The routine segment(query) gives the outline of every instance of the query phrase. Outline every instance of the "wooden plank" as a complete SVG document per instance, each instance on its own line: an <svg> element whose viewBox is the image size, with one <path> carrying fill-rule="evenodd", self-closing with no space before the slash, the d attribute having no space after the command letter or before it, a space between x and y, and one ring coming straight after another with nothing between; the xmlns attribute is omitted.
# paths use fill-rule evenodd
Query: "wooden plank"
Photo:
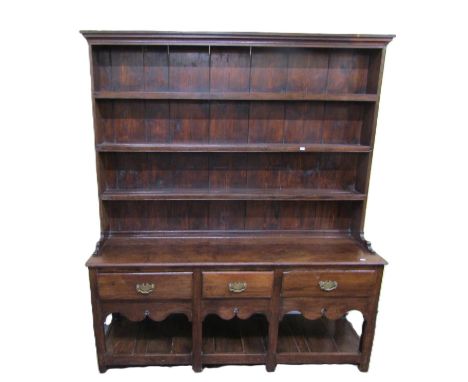
<svg viewBox="0 0 468 382"><path fill-rule="evenodd" d="M345 317L337 320L328 320L324 321L325 325L327 326L329 331L333 336L336 345L339 352L347 353L351 353L353 352L358 353L359 351L360 339L349 321Z"/></svg>
<svg viewBox="0 0 468 382"><path fill-rule="evenodd" d="M144 86L143 53L142 47L136 46L120 46L120 47L111 47L111 56L112 70L111 68L113 90L118 92L123 91L142 91Z"/></svg>
<svg viewBox="0 0 468 382"><path fill-rule="evenodd" d="M170 108L170 129L171 127L170 141L175 142L207 142L209 138L209 127L210 123L209 116L209 105L206 103L201 103L194 101L180 101L171 103Z"/></svg>
<svg viewBox="0 0 468 382"><path fill-rule="evenodd" d="M111 355L105 355L104 358L107 367L113 367L130 366L171 365L190 365L192 361L192 356L189 354L148 354L136 356L134 355L117 355L113 354Z"/></svg>
<svg viewBox="0 0 468 382"><path fill-rule="evenodd" d="M114 140L117 142L144 142L146 139L145 112L144 104L135 100L128 100L126 101L120 101L114 103L112 111L112 121L114 129Z"/></svg>
<svg viewBox="0 0 468 382"><path fill-rule="evenodd" d="M144 78L144 91L169 91L169 61L168 48L164 46L147 46L143 48L143 56Z"/></svg>
<svg viewBox="0 0 468 382"><path fill-rule="evenodd" d="M289 51L288 58L287 86L286 90L291 92L318 93L326 93L329 58L329 52L325 50L303 49L297 49Z"/></svg>
<svg viewBox="0 0 468 382"><path fill-rule="evenodd" d="M172 337L172 341L171 354L192 354L192 330L191 325L186 316L182 314L174 314L167 319L169 327L168 330L168 335Z"/></svg>
<svg viewBox="0 0 468 382"><path fill-rule="evenodd" d="M130 322L123 318L121 318L112 323L114 327L110 333L108 334L112 336L110 341L111 347L109 347L111 353L115 354L124 355L131 355L135 352L136 341L138 329L137 324Z"/></svg>
<svg viewBox="0 0 468 382"><path fill-rule="evenodd" d="M318 143L322 143L323 137L323 129L325 104L322 102L286 102L285 106L283 139L284 143L289 143L296 142L301 144L301 146L308 146L309 143L315 143L319 147Z"/></svg>
<svg viewBox="0 0 468 382"><path fill-rule="evenodd" d="M170 354L172 350L172 338L169 334L170 328L170 323L168 319L160 322L152 322L150 332L147 338L147 354Z"/></svg>
<svg viewBox="0 0 468 382"><path fill-rule="evenodd" d="M284 319L279 322L279 331L278 338L277 353L297 353L299 350L297 343L294 337L294 333L292 332L291 327L287 322L290 319L286 318L282 318Z"/></svg>
<svg viewBox="0 0 468 382"><path fill-rule="evenodd" d="M285 266L345 266L373 267L386 264L380 256L370 253L359 243L349 236L333 234L321 236L315 236L310 232L294 231L290 233L284 231L256 232L248 231L244 233L237 231L227 233L216 231L204 231L194 233L180 232L176 234L163 231L153 233L154 237L147 233L133 238L116 236L108 239L101 248L100 256L91 257L87 264L91 267L114 267L119 268L131 266L152 266L173 267L188 266L192 267L207 266L224 267L241 265L250 267L277 266L281 264Z"/></svg>
<svg viewBox="0 0 468 382"><path fill-rule="evenodd" d="M245 144L248 140L249 114L250 106L248 102L218 102L210 102L210 121L209 138L210 142L219 144L222 142L239 143L244 142Z"/></svg>
<svg viewBox="0 0 468 382"><path fill-rule="evenodd" d="M240 320L240 332L242 340L244 352L246 354L262 354L266 353L267 349L268 328L268 324L266 320L263 316L259 315L257 316L253 316L249 319L245 320Z"/></svg>
<svg viewBox="0 0 468 382"><path fill-rule="evenodd" d="M203 354L202 358L203 364L208 365L252 365L265 364L266 360L266 354L253 354L231 353L217 353L215 354Z"/></svg>
<svg viewBox="0 0 468 382"><path fill-rule="evenodd" d="M146 141L149 142L161 142L163 143L171 141L170 116L170 103L163 101L153 101L149 100L144 102L145 127L147 132Z"/></svg>
<svg viewBox="0 0 468 382"><path fill-rule="evenodd" d="M360 354L353 353L323 352L318 352L312 353L278 353L277 358L278 363L283 364L358 364L360 360Z"/></svg>
<svg viewBox="0 0 468 382"><path fill-rule="evenodd" d="M284 92L280 93L272 92L210 92L191 92L183 91L161 92L123 91L94 91L93 96L97 99L158 99L167 100L171 99L176 100L234 100L257 101L275 100L282 101L344 101L367 102L375 102L378 97L374 94L332 93L316 94L310 93Z"/></svg>
<svg viewBox="0 0 468 382"><path fill-rule="evenodd" d="M200 189L176 188L166 188L168 189L148 190L108 190L101 194L101 200L112 201L123 200L121 201L142 200L148 201L155 200L305 200L320 201L326 200L357 201L364 200L365 196L364 194L352 191L348 191L328 189L324 190L312 189L268 189L219 189L221 190L204 188Z"/></svg>
<svg viewBox="0 0 468 382"><path fill-rule="evenodd" d="M135 349L134 354L137 355L145 355L147 352L147 340L151 335L152 327L152 323L150 320L146 319L139 323L138 328L136 339Z"/></svg>
<svg viewBox="0 0 468 382"><path fill-rule="evenodd" d="M209 91L209 60L208 47L203 47L188 46L184 47L169 47L169 87L171 91L194 92L204 92Z"/></svg>
<svg viewBox="0 0 468 382"><path fill-rule="evenodd" d="M337 352L337 348L335 343L331 335L320 319L312 321L307 320L301 317L301 319L298 318L295 324L303 327L304 334L310 350L312 352Z"/></svg>
<svg viewBox="0 0 468 382"><path fill-rule="evenodd" d="M211 47L210 76L210 92L235 92L237 91L244 92L249 92L250 60L250 48L222 47Z"/></svg>
<svg viewBox="0 0 468 382"><path fill-rule="evenodd" d="M336 51L330 54L327 90L330 93L354 93L361 94L365 92L367 87L367 80L369 60L369 54L357 51Z"/></svg>
<svg viewBox="0 0 468 382"><path fill-rule="evenodd" d="M362 104L357 104L349 105L348 103L339 103L329 104L325 105L323 121L322 142L330 144L357 144L361 142L361 130L363 125L365 109Z"/></svg>
<svg viewBox="0 0 468 382"><path fill-rule="evenodd" d="M301 143L286 143L282 144L260 143L251 143L247 144L237 143L144 143L111 143L107 142L97 144L95 149L99 152L261 152L335 152L358 153L367 153L371 151L370 146L355 144L323 144Z"/></svg>
<svg viewBox="0 0 468 382"><path fill-rule="evenodd" d="M284 104L282 103L256 102L250 104L249 123L249 130L248 143L283 143L284 111Z"/></svg>
<svg viewBox="0 0 468 382"><path fill-rule="evenodd" d="M252 50L251 73L250 92L286 92L287 77L288 71L287 66L288 58L286 52L282 50L273 49L256 48Z"/></svg>
<svg viewBox="0 0 468 382"><path fill-rule="evenodd" d="M98 91L109 91L113 90L112 84L111 61L111 52L109 47L92 47L92 56L93 64L92 68L93 72L94 89Z"/></svg>

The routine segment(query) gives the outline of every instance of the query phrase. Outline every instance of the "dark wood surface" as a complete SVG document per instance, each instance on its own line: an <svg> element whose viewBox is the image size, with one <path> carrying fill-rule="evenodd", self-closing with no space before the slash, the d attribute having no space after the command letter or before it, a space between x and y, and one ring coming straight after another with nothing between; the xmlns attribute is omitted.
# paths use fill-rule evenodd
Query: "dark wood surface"
<svg viewBox="0 0 468 382"><path fill-rule="evenodd" d="M273 272L258 271L254 272L243 271L243 272L202 272L203 288L203 298L251 298L255 297L268 298L272 296L273 280ZM229 289L229 284L239 282L246 284L245 285L245 290L238 292L234 292Z"/></svg>
<svg viewBox="0 0 468 382"><path fill-rule="evenodd" d="M153 99L158 100L160 99L165 100L238 100L247 101L256 100L285 101L289 100L294 101L347 101L374 102L378 97L374 94L312 94L292 92L285 93L263 92L254 93L238 92L207 93L199 92L184 92L180 91L172 92L154 92L144 91L146 92L136 91L132 92L128 91L124 92L120 91L100 91L93 94L96 99L145 99L149 100Z"/></svg>
<svg viewBox="0 0 468 382"><path fill-rule="evenodd" d="M327 296L329 297L338 296L367 296L375 292L375 286L377 279L377 273L373 270L332 270L299 271L295 270L286 272L283 276L283 280L282 297L288 297ZM320 290L319 281L332 280L337 282L336 289L329 291Z"/></svg>
<svg viewBox="0 0 468 382"><path fill-rule="evenodd" d="M250 32L202 32L146 31L103 31L83 30L81 32L90 45L157 45L171 45L234 46L274 46L297 47L350 48L384 48L396 35L349 34L270 33Z"/></svg>
<svg viewBox="0 0 468 382"><path fill-rule="evenodd" d="M350 191L331 189L313 189L295 188L291 189L261 188L240 189L238 188L228 189L188 188L166 188L168 189L146 190L107 190L101 194L101 199L107 201L120 201L133 200L137 201L166 200L287 200L354 200L361 201L365 198L364 194L354 191Z"/></svg>
<svg viewBox="0 0 468 382"><path fill-rule="evenodd" d="M295 235L288 235L276 237L272 235L242 237L226 239L225 237L212 235L212 237L160 238L136 238L118 237L108 239L101 248L99 256L92 256L87 263L87 267L110 268L143 267L216 267L233 266L237 267L280 266L371 266L382 265L386 263L380 256L371 253L352 237L339 237L333 236L329 238Z"/></svg>
<svg viewBox="0 0 468 382"><path fill-rule="evenodd" d="M132 322L123 317L113 320L107 331L106 342L106 347L111 354L132 356L137 355L190 355L192 350L191 326L186 317L180 314L178 315L173 315L162 321L156 322L148 319L138 322ZM179 357L183 363L188 363L191 357Z"/></svg>
<svg viewBox="0 0 468 382"><path fill-rule="evenodd" d="M168 272L160 273L146 273L140 272L138 273L123 273L101 274L98 277L98 291L101 299L134 300L143 299L147 300L148 298L161 300L166 299L192 299L192 274L188 272L180 272L172 273ZM155 285L154 291L147 295L140 294L136 289L136 284L150 283Z"/></svg>
<svg viewBox="0 0 468 382"><path fill-rule="evenodd" d="M131 360L141 359L140 364L166 364L168 360L176 364L189 364L192 348L191 325L183 315L172 315L159 323L148 319L138 322L132 322L123 317L114 319L107 330L106 339L107 355L112 355L121 360L126 356ZM278 357L283 358L286 363L299 363L314 362L318 353L328 356L359 357L359 337L350 323L344 317L337 320L319 319L310 321L297 314L291 314L284 317L279 324L278 347ZM203 323L203 333L202 352L206 364L224 364L227 359L230 364L236 359L244 359L244 363L258 363L248 361L248 355L260 355L255 360L264 360L268 346L268 321L261 315L255 315L247 320L238 319L224 320L214 315L208 315Z"/></svg>
<svg viewBox="0 0 468 382"><path fill-rule="evenodd" d="M370 152L370 146L354 144L329 144L295 143L284 143L276 144L272 143L268 144L242 143L168 143L111 143L107 142L96 145L97 152L238 152L242 153L247 152L344 152L356 153L363 152Z"/></svg>
<svg viewBox="0 0 468 382"><path fill-rule="evenodd" d="M386 46L394 36L251 33L82 31L89 45L101 236L93 256L88 260L98 365L102 373L110 367L189 364L199 373L205 365L265 364L267 371L274 371L278 363L352 363L365 372L369 367L384 260L372 250L363 233ZM359 310L365 317L361 339L344 316L349 310ZM336 284L336 289L327 291L319 286L324 280ZM245 282L245 290L235 293L229 284ZM111 326L104 327L105 316L113 315Z"/></svg>
<svg viewBox="0 0 468 382"><path fill-rule="evenodd" d="M304 101L295 100L283 101L265 100L261 101L231 100L222 101L200 100L181 100L95 99L95 122L98 128L96 139L98 144L133 144L137 147L142 144L238 144L244 148L246 144L261 145L297 144L306 146L310 144L341 145L359 145L369 146L371 137L368 133L372 130L372 116L375 109L375 103L354 102Z"/></svg>

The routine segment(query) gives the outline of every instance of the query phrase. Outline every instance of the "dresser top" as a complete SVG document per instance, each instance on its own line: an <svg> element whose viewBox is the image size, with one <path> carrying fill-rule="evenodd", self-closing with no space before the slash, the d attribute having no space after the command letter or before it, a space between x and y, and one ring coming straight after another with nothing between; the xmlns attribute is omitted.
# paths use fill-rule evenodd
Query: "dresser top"
<svg viewBox="0 0 468 382"><path fill-rule="evenodd" d="M158 45L162 44L181 45L218 45L241 46L269 46L322 47L357 48L384 48L396 35L356 34L316 34L294 33L270 33L248 32L184 32L162 31L94 31L86 30L81 32L91 45L115 45L139 44Z"/></svg>
<svg viewBox="0 0 468 382"><path fill-rule="evenodd" d="M147 238L112 237L106 240L101 247L99 256L92 256L87 263L88 267L112 268L139 267L208 267L231 266L276 267L305 266L374 266L385 265L386 261L377 254L372 253L351 236L332 237L286 236L257 236L221 237L214 236L202 238L198 237L177 238L166 236Z"/></svg>

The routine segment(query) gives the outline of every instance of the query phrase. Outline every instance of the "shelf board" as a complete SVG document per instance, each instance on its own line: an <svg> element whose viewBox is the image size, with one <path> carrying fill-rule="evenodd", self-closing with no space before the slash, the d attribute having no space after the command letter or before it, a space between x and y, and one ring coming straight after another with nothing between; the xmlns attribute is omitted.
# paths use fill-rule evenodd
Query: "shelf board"
<svg viewBox="0 0 468 382"><path fill-rule="evenodd" d="M266 354L268 341L268 322L264 316L260 315L254 315L246 320L235 318L231 320L225 320L215 315L208 315L203 322L203 355L219 355L236 354L241 355ZM216 362L216 358L212 359Z"/></svg>
<svg viewBox="0 0 468 382"><path fill-rule="evenodd" d="M373 102L377 101L377 94L339 94L322 93L314 94L291 92L285 92L281 93L275 92L219 92L215 93L211 92L154 92L132 91L97 91L93 93L95 99L141 99L182 100L186 99L195 100L238 100L253 101L257 100L262 101L272 100L285 101L346 101Z"/></svg>
<svg viewBox="0 0 468 382"><path fill-rule="evenodd" d="M88 267L119 269L127 269L133 267L169 267L173 268L196 267L204 268L209 267L223 268L230 267L300 267L357 266L361 267L386 265L385 259L371 252L359 241L347 234L329 234L315 235L313 231L305 232L278 230L266 232L261 230L240 232L236 231L208 231L192 230L190 234L186 231L155 231L142 236L140 232L135 235L122 236L120 232L114 233L102 243L98 256L91 256L87 263Z"/></svg>
<svg viewBox="0 0 468 382"><path fill-rule="evenodd" d="M238 143L103 143L96 145L97 152L326 152L349 153L366 153L371 151L371 147L357 144L332 144L310 143L301 144L297 143L247 143L242 142Z"/></svg>
<svg viewBox="0 0 468 382"><path fill-rule="evenodd" d="M184 315L180 314L173 314L164 320L159 322L155 322L149 319L138 322L133 322L122 316L112 321L108 328L106 336L106 346L109 355L120 357L140 357L140 361L143 365L148 362L160 363L162 364L169 359L176 364L189 364L191 360L192 342L191 333L192 331L190 323Z"/></svg>
<svg viewBox="0 0 468 382"><path fill-rule="evenodd" d="M204 188L199 189L181 188L167 188L169 189L149 190L116 190L116 189L104 191L101 195L101 200L108 201L139 201L162 200L310 200L314 201L327 200L358 201L365 200L365 194L354 191L347 191L331 189L218 189L220 190Z"/></svg>
<svg viewBox="0 0 468 382"><path fill-rule="evenodd" d="M358 363L360 359L361 355L359 348L360 339L350 322L345 317L335 320L330 320L323 317L316 320L308 320L299 314L288 314L280 321L279 326L277 354L278 362L290 364L313 363Z"/></svg>

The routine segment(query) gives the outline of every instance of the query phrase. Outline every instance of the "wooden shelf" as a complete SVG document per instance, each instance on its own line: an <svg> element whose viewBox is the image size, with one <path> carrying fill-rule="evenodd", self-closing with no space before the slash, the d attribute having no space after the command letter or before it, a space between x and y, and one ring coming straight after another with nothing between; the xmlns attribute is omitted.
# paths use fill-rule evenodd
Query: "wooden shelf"
<svg viewBox="0 0 468 382"><path fill-rule="evenodd" d="M358 363L361 355L359 351L359 344L360 340L358 335L348 320L344 317L337 320L330 320L323 317L316 320L308 320L299 314L287 314L280 322L279 327L277 355L279 362L293 364L315 362Z"/></svg>
<svg viewBox="0 0 468 382"><path fill-rule="evenodd" d="M349 153L366 153L371 152L371 147L357 144L332 144L310 143L300 144L302 143L280 143L282 144L264 143L260 144L239 142L241 143L103 143L96 145L97 152L326 152Z"/></svg>
<svg viewBox="0 0 468 382"><path fill-rule="evenodd" d="M140 322L133 322L122 316L115 317L106 331L107 360L115 366L129 364L139 365L162 364L169 362L173 364L190 364L192 351L191 324L183 314L173 314L163 321L157 322L147 319ZM313 362L336 363L350 362L356 364L359 360L359 337L345 317L337 320L329 320L325 318L310 321L297 314L288 314L280 322L279 326L277 355L279 362L292 364ZM207 316L203 323L203 360L205 364L213 364L236 363L236 360L252 364L263 363L267 354L268 332L268 322L264 316L257 314L246 320L236 318L226 321L214 315Z"/></svg>
<svg viewBox="0 0 468 382"><path fill-rule="evenodd" d="M351 201L361 201L365 199L365 194L354 191L350 191L323 189L245 189L216 190L209 189L169 188L171 189L151 190L110 190L104 191L101 195L101 200L108 201L130 201L171 200L304 200L319 201L328 200Z"/></svg>
<svg viewBox="0 0 468 382"><path fill-rule="evenodd" d="M109 360L113 365L128 364L129 358L144 357L139 359L139 363L143 365L147 363L154 364L169 362L173 364L190 364L192 348L191 325L185 316L181 314L173 314L163 321L157 322L147 319L140 322L132 322L122 316L113 319L106 332L106 346L108 355L113 357ZM131 360L131 364L135 364L136 360Z"/></svg>
<svg viewBox="0 0 468 382"><path fill-rule="evenodd" d="M266 355L268 340L268 323L265 317L261 315L254 315L246 320L242 320L237 317L226 321L215 315L208 315L203 322L203 343L202 347L204 355L240 354L238 355L261 354Z"/></svg>
<svg viewBox="0 0 468 382"><path fill-rule="evenodd" d="M340 101L373 102L377 101L377 94L357 94L323 93L313 94L293 92L285 92L281 93L275 92L221 92L217 93L209 92L153 92L131 91L98 91L93 93L95 99L131 99L192 100L225 100L264 101Z"/></svg>
<svg viewBox="0 0 468 382"><path fill-rule="evenodd" d="M291 232L279 230L268 232L258 230L256 231L237 232L227 231L221 232L205 231L178 232L176 237L174 232L162 231L158 237L152 237L141 232L134 236L109 237L102 245L98 256L92 256L87 263L88 267L110 268L114 269L134 267L168 267L177 268L189 266L194 267L244 267L311 266L357 266L364 267L387 264L383 258L369 251L358 241L349 235L327 234L316 236L310 232Z"/></svg>

